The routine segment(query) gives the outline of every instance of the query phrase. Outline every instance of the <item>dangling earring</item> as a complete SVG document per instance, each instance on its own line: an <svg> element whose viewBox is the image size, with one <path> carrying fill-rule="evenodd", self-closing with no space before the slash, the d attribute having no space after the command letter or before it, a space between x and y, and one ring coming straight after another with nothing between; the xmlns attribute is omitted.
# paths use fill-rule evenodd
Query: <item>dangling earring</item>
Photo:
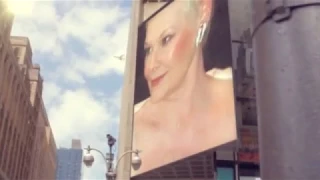
<svg viewBox="0 0 320 180"><path fill-rule="evenodd" d="M198 47L201 42L202 42L204 34L206 30L207 23L203 23L200 27L198 31L198 32L196 40L196 46Z"/></svg>

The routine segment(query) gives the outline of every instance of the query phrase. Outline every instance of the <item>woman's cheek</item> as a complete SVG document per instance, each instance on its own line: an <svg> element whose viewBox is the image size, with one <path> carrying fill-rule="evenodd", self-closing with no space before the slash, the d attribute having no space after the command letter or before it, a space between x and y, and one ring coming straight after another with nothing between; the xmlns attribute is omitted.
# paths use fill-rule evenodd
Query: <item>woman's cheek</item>
<svg viewBox="0 0 320 180"><path fill-rule="evenodd" d="M186 30L185 31L181 33L177 38L176 36L176 41L172 48L172 54L171 52L172 59L179 62L185 58L183 58L191 49L192 37L192 33L190 31Z"/></svg>
<svg viewBox="0 0 320 180"><path fill-rule="evenodd" d="M147 81L148 79L148 77L150 73L150 69L148 64L148 60L146 57L144 64L144 76Z"/></svg>

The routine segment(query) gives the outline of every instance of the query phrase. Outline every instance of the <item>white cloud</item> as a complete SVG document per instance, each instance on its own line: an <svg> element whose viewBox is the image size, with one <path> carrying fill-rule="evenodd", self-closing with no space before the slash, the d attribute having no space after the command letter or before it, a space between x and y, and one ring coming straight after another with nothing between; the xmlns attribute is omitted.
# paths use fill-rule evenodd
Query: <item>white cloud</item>
<svg viewBox="0 0 320 180"><path fill-rule="evenodd" d="M50 104L48 103L51 103L60 95L62 90L61 89L58 85L52 82L50 82L44 81L43 88L43 97L45 104L45 106L49 106Z"/></svg>
<svg viewBox="0 0 320 180"><path fill-rule="evenodd" d="M122 104L121 99L122 95L123 91L122 92L123 89L122 88L118 90L115 94L113 99L111 100L113 104L114 104L116 108L120 109L121 107L121 102Z"/></svg>
<svg viewBox="0 0 320 180"><path fill-rule="evenodd" d="M66 15L61 18L58 29L59 38L66 41L67 35L71 35L83 41L88 44L92 42L92 39L98 38L100 34L108 35L109 34L104 32L106 27L116 24L119 19L124 16L124 15L120 8L116 6L111 6L104 8L93 8L89 6L85 5L79 5L71 9Z"/></svg>
<svg viewBox="0 0 320 180"><path fill-rule="evenodd" d="M54 52L55 55L61 55L61 45L58 38L58 34L56 32L57 26L59 25L58 21L58 17L56 13L56 10L53 5L53 2L49 1L17 1L14 6L18 7L22 7L27 3L30 10L31 8L32 13L26 15L24 14L20 16L17 14L15 18L15 22L12 34L17 35L27 35L30 39L32 44L33 50L42 53L48 53ZM24 2L21 4L17 3Z"/></svg>
<svg viewBox="0 0 320 180"><path fill-rule="evenodd" d="M84 75L77 71L75 71L72 69L70 69L70 64L61 64L56 70L51 77L56 77L57 79L60 78L65 78L63 79L67 82L79 83L80 84L85 84L85 80L83 76ZM72 63L76 64L81 60L79 59L75 61Z"/></svg>
<svg viewBox="0 0 320 180"><path fill-rule="evenodd" d="M100 11L94 13L94 12L85 13L87 20L93 19L93 21L89 23L86 21L76 20L79 22L74 22L74 25L70 24L64 30L69 33L73 33L72 35L77 37L80 40L86 44L86 49L89 55L89 58L82 58L75 56L71 57L71 61L78 61L71 66L71 71L76 71L90 77L96 77L105 74L109 73L112 71L120 73L123 73L124 69L124 62L118 60L114 58L114 55L124 54L127 47L127 45L129 18L119 21L118 20L123 18L123 12L120 11L119 8L115 8L106 14ZM87 24L87 26L84 30L82 29L78 32L80 24ZM114 33L110 33L104 29L113 29ZM80 11L86 11L86 8L79 10ZM74 19L72 15L70 15L70 19ZM68 33L62 33L64 37ZM103 18L105 21L103 22Z"/></svg>
<svg viewBox="0 0 320 180"><path fill-rule="evenodd" d="M102 93L97 98L94 93L84 88L73 90L62 90L53 83L46 83L47 87L51 88L44 91L45 93L44 98L50 105L48 109L48 115L55 138L58 147L70 147L71 139L76 138L81 139L83 148L89 145L104 152L108 152L105 134L110 133L117 137L118 131L117 129L118 125L118 116L114 116L111 111L115 108L118 97L117 96L111 97L106 97L106 95ZM94 153L95 159L94 165L90 168L83 167L83 171L84 179L101 179L104 177L105 167L104 161L100 154Z"/></svg>
<svg viewBox="0 0 320 180"><path fill-rule="evenodd" d="M105 152L107 151L107 147L105 134L111 133L117 136L118 116L119 112L113 112L120 109L120 90L116 90L112 96L105 94L99 84L104 85L108 83L108 79L101 79L102 75L113 73L123 74L124 68L124 62L114 58L115 55L120 55L125 54L127 46L128 31L129 23L129 10L119 6L117 0L107 0L103 1L89 0L90 4L85 4L84 1L77 0L69 1L56 1L48 0L36 1L24 0L24 3L20 0L14 5L20 8L27 7L28 13L16 14L12 35L29 37L33 51L33 61L38 63L47 71L42 73L45 79L43 95L49 118L54 134L57 146L63 146L70 147L71 139L76 138L81 139L83 146L90 145ZM95 154L96 161L91 169L84 168L84 179L105 179L105 167L102 159L99 154ZM94 85L94 88L88 85L88 78L98 83ZM75 46L80 46L87 52L83 54L82 50L76 50ZM70 37L76 40L78 44L70 43ZM29 4L25 6L23 4Z"/></svg>
<svg viewBox="0 0 320 180"><path fill-rule="evenodd" d="M76 79L75 74L81 73L84 76L95 77L112 72L123 73L124 66L124 62L114 58L114 55L124 54L127 46L129 15L128 9L121 8L116 3L105 1L107 5L100 5L102 1L96 1L100 6L94 5L94 0L90 5L83 3L77 3L77 1L71 5L71 1L66 3L58 1L58 5L68 7L68 11L60 15L54 6L54 1L40 1L35 3L35 1L27 1L32 3L33 13L27 16L17 16L15 25L13 31L13 35L27 35L30 39L34 51L42 53L49 53L57 57L52 59L62 61L56 70L59 75L57 78L63 77L67 81L77 83L83 83L78 74ZM76 44L83 46L88 52L88 57L84 57L80 58L74 55L68 59L64 58L67 54L72 54L71 47L65 45L70 37L77 39L81 44ZM67 69L62 72L61 69Z"/></svg>
<svg viewBox="0 0 320 180"><path fill-rule="evenodd" d="M74 91L68 90L59 96L59 102L55 105L51 106L48 113L50 118L51 123L55 136L56 140L59 142L63 142L66 138L71 139L76 130L76 134L88 134L92 133L92 130L99 129L102 124L115 123L108 111L108 107L106 103L99 101L93 97L89 90L83 89L78 89Z"/></svg>

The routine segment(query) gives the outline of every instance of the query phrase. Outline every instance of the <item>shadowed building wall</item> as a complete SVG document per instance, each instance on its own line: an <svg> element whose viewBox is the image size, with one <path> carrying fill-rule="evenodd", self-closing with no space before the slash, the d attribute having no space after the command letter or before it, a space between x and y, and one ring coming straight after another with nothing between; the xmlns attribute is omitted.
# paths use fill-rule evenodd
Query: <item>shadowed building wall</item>
<svg viewBox="0 0 320 180"><path fill-rule="evenodd" d="M41 107L38 116L38 120L36 130L36 138L34 144L33 155L32 168L32 172L30 175L30 179L41 179L54 180L56 179L55 175L56 169L56 146L52 131L50 125L47 115L45 107L43 101L41 101Z"/></svg>
<svg viewBox="0 0 320 180"><path fill-rule="evenodd" d="M30 173L33 147L35 138L35 132L40 103L40 99L42 92L42 79L39 73L39 66L32 64L32 53L30 44L28 38L18 37L10 37L13 19L12 15L6 11L6 7L3 1L0 1L0 175L1 179L28 179Z"/></svg>

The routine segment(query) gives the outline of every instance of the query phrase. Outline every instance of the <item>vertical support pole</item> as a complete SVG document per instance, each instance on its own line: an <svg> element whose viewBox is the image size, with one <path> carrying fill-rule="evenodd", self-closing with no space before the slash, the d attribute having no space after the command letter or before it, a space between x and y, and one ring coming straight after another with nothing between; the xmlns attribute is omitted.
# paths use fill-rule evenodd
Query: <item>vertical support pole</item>
<svg viewBox="0 0 320 180"><path fill-rule="evenodd" d="M238 150L237 150L233 152L233 156L234 168L234 180L239 180L239 170L238 155Z"/></svg>
<svg viewBox="0 0 320 180"><path fill-rule="evenodd" d="M217 151L213 152L213 160L212 158L213 164L214 166L212 170L213 170L214 177L213 180L218 180L218 173L217 158L217 152L215 152Z"/></svg>
<svg viewBox="0 0 320 180"><path fill-rule="evenodd" d="M285 21L277 23L271 19L261 26L257 32L253 40L253 44L256 81L260 155L261 159L260 169L262 180L277 180L320 179L319 165L320 159L320 74L320 25L319 21L320 17L320 6L309 6L293 10L291 18ZM266 14L266 0L253 0L253 24L256 26ZM300 3L316 2L313 0L300 0ZM269 0L270 3L283 2L280 0ZM288 0L287 3L293 3L299 1L293 0Z"/></svg>
<svg viewBox="0 0 320 180"><path fill-rule="evenodd" d="M119 143L118 152L118 158L127 151L132 150L133 121L134 93L135 81L136 55L137 50L138 34L138 26L142 21L143 5L142 0L138 0L136 1L132 1L131 18L128 41L126 59L126 64L124 78L124 83L122 91L122 98L120 114L119 133L119 138L118 145ZM131 172L131 155L126 155L119 163L117 167L117 180L130 180Z"/></svg>

